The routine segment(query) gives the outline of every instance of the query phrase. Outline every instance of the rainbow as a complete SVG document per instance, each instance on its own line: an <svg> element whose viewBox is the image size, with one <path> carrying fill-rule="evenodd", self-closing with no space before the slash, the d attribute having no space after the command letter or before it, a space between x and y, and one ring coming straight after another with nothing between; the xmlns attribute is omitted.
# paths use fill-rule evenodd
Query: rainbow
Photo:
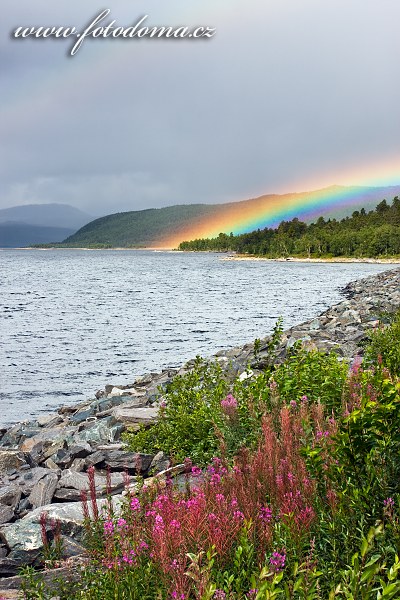
<svg viewBox="0 0 400 600"><path fill-rule="evenodd" d="M284 220L290 220L296 217L303 220L311 221L322 215L336 216L365 206L369 209L383 199L382 193L379 187L339 186L331 186L326 188L308 192L277 195L265 195L254 199L238 202L216 205L214 214L202 218L194 222L189 223L172 236L167 236L158 242L159 247L170 248L178 247L180 241L216 237L219 233L234 234L239 234L269 227L273 228L277 226ZM400 186L393 187L393 196L399 194ZM385 196L392 190L387 188ZM389 201L393 198L387 197Z"/></svg>

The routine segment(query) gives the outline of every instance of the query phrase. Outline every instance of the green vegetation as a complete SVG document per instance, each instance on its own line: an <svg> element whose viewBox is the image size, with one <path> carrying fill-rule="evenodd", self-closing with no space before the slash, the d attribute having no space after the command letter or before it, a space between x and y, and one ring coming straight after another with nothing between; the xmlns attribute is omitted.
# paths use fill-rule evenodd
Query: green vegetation
<svg viewBox="0 0 400 600"><path fill-rule="evenodd" d="M24 598L48 599L57 594L62 600L158 599L163 600L290 600L372 600L400 598L400 357L400 316L395 316L389 325L373 331L363 359L355 359L350 367L332 353L307 352L297 344L282 365L273 365L273 355L278 341L279 323L263 373L230 383L218 364L197 359L192 372L177 378L163 393L160 423L127 436L131 449L170 452L178 462L184 459L184 473L174 486L172 480L143 481L135 491L129 490L120 513L116 514L110 502L104 515L98 515L94 497L83 503L89 563L83 568L81 580L69 587L65 582L51 591L31 569L24 569ZM89 471L90 488L94 489L94 469ZM45 554L55 559L49 547Z"/></svg>
<svg viewBox="0 0 400 600"><path fill-rule="evenodd" d="M254 254L272 258L293 256L300 257L337 257L341 256L362 258L363 257L388 257L400 255L400 199L396 196L390 206L385 199L377 205L376 209L367 213L364 209L353 212L352 216L338 221L334 219L325 220L322 216L314 223L308 225L296 218L287 222L283 221L276 229L268 228L235 236L222 233L216 238L181 242L179 249L195 251L234 251L245 254Z"/></svg>
<svg viewBox="0 0 400 600"><path fill-rule="evenodd" d="M189 224L195 223L199 219L214 214L216 206L195 204L191 205L173 206L164 208L143 210L112 214L95 220L86 225L73 235L67 238L59 247L79 247L100 248L123 247L144 247L162 239L179 233L179 231Z"/></svg>

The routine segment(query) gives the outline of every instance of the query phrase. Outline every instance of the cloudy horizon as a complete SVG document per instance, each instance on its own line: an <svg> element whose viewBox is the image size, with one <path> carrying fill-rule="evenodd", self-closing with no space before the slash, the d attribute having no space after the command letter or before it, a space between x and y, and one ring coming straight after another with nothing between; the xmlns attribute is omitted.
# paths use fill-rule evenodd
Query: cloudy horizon
<svg viewBox="0 0 400 600"><path fill-rule="evenodd" d="M263 0L186 1L168 0L109 1L110 17L123 26L130 25L146 14L151 25L215 26L216 36L205 40L85 40L77 56L69 57L70 40L14 40L10 34L17 26L75 26L81 29L105 7L92 0L83 5L77 1L21 0L16 4L6 0L0 31L1 80L0 165L0 209L16 205L55 202L66 203L95 215L176 204L227 202L273 193L299 192L333 185L387 185L400 183L400 91L398 61L400 46L397 32L400 10L398 0L326 0L323 4L317 0L271 2Z"/></svg>

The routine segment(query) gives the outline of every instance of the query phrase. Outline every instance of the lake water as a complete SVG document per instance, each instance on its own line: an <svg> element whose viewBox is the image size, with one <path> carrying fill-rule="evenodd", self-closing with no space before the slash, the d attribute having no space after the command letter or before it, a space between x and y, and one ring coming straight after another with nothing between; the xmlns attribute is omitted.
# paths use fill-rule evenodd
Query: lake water
<svg viewBox="0 0 400 600"><path fill-rule="evenodd" d="M0 424L10 424L66 404L93 397L94 391L110 383L132 383L136 376L168 366L178 366L197 355L209 356L221 349L245 343L268 334L279 316L283 315L285 328L317 315L331 305L341 300L340 289L350 281L388 269L390 265L360 264L312 264L285 262L239 261L221 261L222 255L143 251L101 251L67 250L54 251L0 250Z"/></svg>

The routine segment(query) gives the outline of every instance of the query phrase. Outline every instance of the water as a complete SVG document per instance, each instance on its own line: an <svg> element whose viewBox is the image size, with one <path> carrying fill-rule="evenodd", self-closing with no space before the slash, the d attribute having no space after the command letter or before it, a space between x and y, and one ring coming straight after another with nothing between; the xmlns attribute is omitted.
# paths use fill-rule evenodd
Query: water
<svg viewBox="0 0 400 600"><path fill-rule="evenodd" d="M9 424L50 410L61 405L93 397L94 391L109 383L132 383L136 376L168 366L178 366L198 354L208 356L221 349L245 343L268 334L279 316L283 315L285 328L317 315L332 304L341 300L339 289L350 281L388 269L390 265L360 264L311 264L284 262L221 261L221 255L142 251L31 251L5 250L0 252L0 424Z"/></svg>

